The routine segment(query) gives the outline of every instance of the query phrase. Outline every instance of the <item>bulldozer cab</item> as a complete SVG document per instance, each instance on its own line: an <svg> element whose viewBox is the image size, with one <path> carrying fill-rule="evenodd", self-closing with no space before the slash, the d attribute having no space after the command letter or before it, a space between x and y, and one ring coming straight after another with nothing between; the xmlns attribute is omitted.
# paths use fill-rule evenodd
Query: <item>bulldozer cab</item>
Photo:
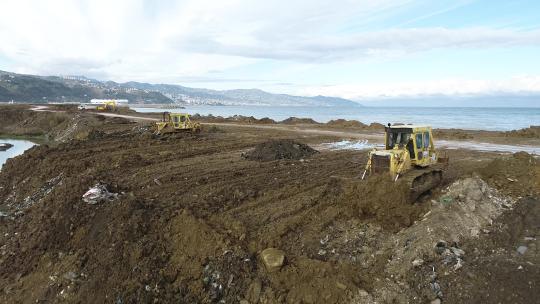
<svg viewBox="0 0 540 304"><path fill-rule="evenodd" d="M405 149L408 153L413 165L424 167L429 165L436 161L434 152L435 152L431 134L431 127L427 126L409 125L396 125L386 127L386 150L400 150Z"/></svg>
<svg viewBox="0 0 540 304"><path fill-rule="evenodd" d="M188 125L190 121L189 116L189 114L181 113L168 113L165 115L168 115L168 119L163 121L165 122L169 122L173 124L174 128L187 128L187 123Z"/></svg>

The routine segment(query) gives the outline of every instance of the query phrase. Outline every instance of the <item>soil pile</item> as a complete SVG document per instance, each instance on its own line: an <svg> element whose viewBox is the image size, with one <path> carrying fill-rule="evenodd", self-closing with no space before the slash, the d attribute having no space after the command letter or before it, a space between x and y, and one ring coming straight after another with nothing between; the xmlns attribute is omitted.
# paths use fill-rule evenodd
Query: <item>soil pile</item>
<svg viewBox="0 0 540 304"><path fill-rule="evenodd" d="M319 152L318 151L305 144L300 143L292 140L273 140L259 144L250 152L246 153L245 158L258 161L268 161L284 159L297 160L309 157Z"/></svg>
<svg viewBox="0 0 540 304"><path fill-rule="evenodd" d="M440 285L444 295L445 303L491 303L503 301L509 303L533 303L537 300L534 294L538 292L540 272L540 232L540 200L531 198L524 198L517 202L514 209L507 211L489 227L481 231L482 237L477 239L468 239L459 246L464 250L464 265L462 271L451 271L448 276L443 276L440 280ZM435 267L441 269L446 266L442 263L437 263Z"/></svg>
<svg viewBox="0 0 540 304"><path fill-rule="evenodd" d="M0 107L0 133L13 135L36 136L44 136L54 128L70 119L72 117L68 114L59 112L37 112L26 109L22 109L18 107L11 107L8 106L4 107Z"/></svg>
<svg viewBox="0 0 540 304"><path fill-rule="evenodd" d="M518 152L510 156L497 158L479 171L482 177L492 184L506 193L515 197L534 196L540 196L540 161L532 155L525 152Z"/></svg>
<svg viewBox="0 0 540 304"><path fill-rule="evenodd" d="M99 129L100 132L112 132L125 128L121 125L131 125L134 123L124 118L114 117L108 117L75 111L68 107L60 106L56 106L56 110L66 112L37 112L25 108L13 107L0 107L0 134L5 134L21 136L37 136L44 137L49 140L59 142L66 142L73 139L80 140L86 139Z"/></svg>
<svg viewBox="0 0 540 304"><path fill-rule="evenodd" d="M310 118L304 118L290 117L286 119L280 122L280 123L285 124L319 124L318 122Z"/></svg>
<svg viewBox="0 0 540 304"><path fill-rule="evenodd" d="M469 132L471 131L467 131L452 129L434 129L433 132L433 136L438 139L457 139L462 140L471 139L475 137Z"/></svg>
<svg viewBox="0 0 540 304"><path fill-rule="evenodd" d="M490 186L478 177L459 180L450 185L439 197L432 201L429 211L424 214L419 221L412 226L399 232L391 237L386 246L393 247L393 254L386 270L395 276L404 277L414 269L418 272L413 276L408 276L409 284L415 287L419 295L427 301L442 297L447 290L440 290L438 276L447 273L459 271L467 260L467 256L460 248L459 244L466 240L478 237L484 229L493 223L493 219L513 206L514 201ZM431 263L439 263L445 265L434 269ZM381 292L388 289L388 286L381 287Z"/></svg>
<svg viewBox="0 0 540 304"><path fill-rule="evenodd" d="M410 225L429 209L429 204L411 204L409 201L409 186L401 182L395 183L385 174L369 176L366 181L352 181L346 189L343 197L343 201L349 204L356 215L361 218L373 220L384 228L395 231Z"/></svg>
<svg viewBox="0 0 540 304"><path fill-rule="evenodd" d="M338 120L330 120L325 124L331 127L335 127L354 128L364 128L368 126L358 121L354 120L336 119Z"/></svg>
<svg viewBox="0 0 540 304"><path fill-rule="evenodd" d="M540 138L540 126L531 126L528 128L521 129L519 130L515 130L507 132L504 134L508 137L513 137L517 136L527 138L536 138L536 139Z"/></svg>
<svg viewBox="0 0 540 304"><path fill-rule="evenodd" d="M262 118L258 119L252 116L235 115L230 117L225 118L220 116L206 115L195 114L190 117L194 120L208 122L215 122L217 123L232 122L250 124L274 124L277 122L267 117Z"/></svg>

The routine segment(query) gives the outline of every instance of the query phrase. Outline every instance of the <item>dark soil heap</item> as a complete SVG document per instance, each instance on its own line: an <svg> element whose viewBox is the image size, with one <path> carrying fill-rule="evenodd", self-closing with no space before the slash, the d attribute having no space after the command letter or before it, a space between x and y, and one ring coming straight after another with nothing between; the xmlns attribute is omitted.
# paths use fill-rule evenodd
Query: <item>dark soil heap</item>
<svg viewBox="0 0 540 304"><path fill-rule="evenodd" d="M319 124L318 122L310 118L304 118L290 117L280 122L283 124Z"/></svg>
<svg viewBox="0 0 540 304"><path fill-rule="evenodd" d="M531 126L528 128L526 128L518 130L508 131L510 132L505 132L506 137L516 137L514 136L529 138L540 138L540 126Z"/></svg>
<svg viewBox="0 0 540 304"><path fill-rule="evenodd" d="M297 160L308 157L314 154L318 153L318 151L305 144L300 143L292 140L274 140L262 143L256 146L255 149L246 154L246 158L250 160L265 161L269 161L283 159L290 159Z"/></svg>

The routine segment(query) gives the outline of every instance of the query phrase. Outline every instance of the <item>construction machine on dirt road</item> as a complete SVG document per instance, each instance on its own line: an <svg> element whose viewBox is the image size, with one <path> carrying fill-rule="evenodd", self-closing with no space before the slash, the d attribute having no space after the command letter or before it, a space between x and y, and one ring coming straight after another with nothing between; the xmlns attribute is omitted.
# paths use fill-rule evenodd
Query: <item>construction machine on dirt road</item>
<svg viewBox="0 0 540 304"><path fill-rule="evenodd" d="M362 176L362 180L368 175L380 173L389 174L394 181L398 182L398 180L407 184L410 190L409 199L412 202L416 201L421 195L436 187L441 183L443 172L448 163L448 157L441 157L435 149L431 126L420 125L393 125L389 124L385 129L385 150L379 150L375 149L369 152L369 158Z"/></svg>
<svg viewBox="0 0 540 304"><path fill-rule="evenodd" d="M117 105L116 101L112 100L110 101L106 101L96 107L96 110L101 111L114 111L117 109Z"/></svg>
<svg viewBox="0 0 540 304"><path fill-rule="evenodd" d="M185 113L176 113L164 112L161 121L155 123L154 130L154 134L159 135L170 133L190 131L193 132L200 132L201 128L200 124L196 122L192 122L190 119L190 115Z"/></svg>

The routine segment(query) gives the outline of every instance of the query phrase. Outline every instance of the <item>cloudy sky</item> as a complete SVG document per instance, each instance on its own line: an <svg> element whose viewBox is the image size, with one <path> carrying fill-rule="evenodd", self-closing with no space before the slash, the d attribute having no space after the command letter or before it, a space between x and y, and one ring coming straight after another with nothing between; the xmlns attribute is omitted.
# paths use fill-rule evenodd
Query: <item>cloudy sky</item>
<svg viewBox="0 0 540 304"><path fill-rule="evenodd" d="M220 89L243 88L258 88L272 92L311 95L321 94L356 99L432 96L540 95L540 1L466 0L378 0L286 0L260 1L252 0L106 1L96 0L48 1L4 0L0 10L0 70L45 75L82 75L103 80L182 84L187 86Z"/></svg>

